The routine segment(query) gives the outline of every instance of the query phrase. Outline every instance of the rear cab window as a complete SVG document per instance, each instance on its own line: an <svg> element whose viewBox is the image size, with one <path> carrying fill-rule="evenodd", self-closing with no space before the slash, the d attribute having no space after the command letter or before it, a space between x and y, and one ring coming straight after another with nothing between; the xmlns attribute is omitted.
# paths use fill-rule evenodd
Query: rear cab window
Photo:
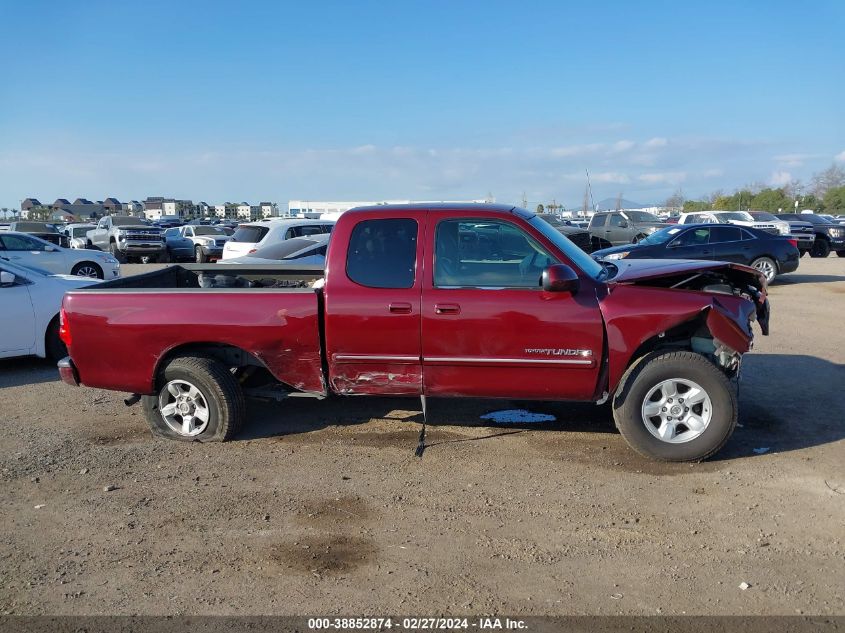
<svg viewBox="0 0 845 633"><path fill-rule="evenodd" d="M368 219L360 222L352 229L347 253L346 270L347 277L356 284L371 288L383 288L406 289L414 286L416 275L416 267L418 228L417 221L412 219L391 219Z"/></svg>

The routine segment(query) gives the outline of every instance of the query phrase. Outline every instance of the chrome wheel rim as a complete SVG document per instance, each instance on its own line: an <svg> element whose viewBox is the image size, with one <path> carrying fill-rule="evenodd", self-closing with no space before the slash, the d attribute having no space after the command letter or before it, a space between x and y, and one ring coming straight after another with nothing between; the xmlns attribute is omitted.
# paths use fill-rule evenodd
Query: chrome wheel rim
<svg viewBox="0 0 845 633"><path fill-rule="evenodd" d="M768 281L772 281L775 276L775 270L774 265L771 261L767 260L761 260L754 263L754 268L764 274L767 280Z"/></svg>
<svg viewBox="0 0 845 633"><path fill-rule="evenodd" d="M702 387L693 381L685 379L673 378L661 382L652 388L645 397L642 406L642 420L648 432L661 441L672 444L679 444L691 441L702 435L711 421L713 409L710 397Z"/></svg>
<svg viewBox="0 0 845 633"><path fill-rule="evenodd" d="M191 437L201 434L207 427L209 420L209 409L206 399L196 386L184 380L174 380L167 383L161 391L159 397L159 410L163 419L170 429L182 436Z"/></svg>
<svg viewBox="0 0 845 633"><path fill-rule="evenodd" d="M90 277L99 277L96 269L92 266L83 266L77 270L77 276Z"/></svg>

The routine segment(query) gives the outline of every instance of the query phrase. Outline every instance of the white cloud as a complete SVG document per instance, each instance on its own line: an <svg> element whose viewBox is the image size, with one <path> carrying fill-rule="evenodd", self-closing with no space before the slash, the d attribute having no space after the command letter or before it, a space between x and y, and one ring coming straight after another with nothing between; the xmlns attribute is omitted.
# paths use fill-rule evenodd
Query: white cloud
<svg viewBox="0 0 845 633"><path fill-rule="evenodd" d="M713 169L708 169L703 172L702 176L706 178L715 178L720 177L724 175L724 170L719 168L711 168Z"/></svg>
<svg viewBox="0 0 845 633"><path fill-rule="evenodd" d="M677 184L683 182L687 176L686 172L679 172L665 172L645 173L638 176L638 180L641 182L651 184Z"/></svg>
<svg viewBox="0 0 845 633"><path fill-rule="evenodd" d="M769 179L768 184L774 187L779 187L784 186L788 184L792 181L792 174L787 171L776 171L771 174Z"/></svg>
<svg viewBox="0 0 845 633"><path fill-rule="evenodd" d="M834 160L841 162L845 162L845 150L844 150L838 154L834 157Z"/></svg>
<svg viewBox="0 0 845 633"><path fill-rule="evenodd" d="M644 147L650 149L654 149L658 148L665 147L668 143L667 139L662 137L655 137L650 139L644 143Z"/></svg>
<svg viewBox="0 0 845 633"><path fill-rule="evenodd" d="M622 153L627 151L634 147L635 143L629 140L622 140L615 143L610 147L609 152L612 154Z"/></svg>

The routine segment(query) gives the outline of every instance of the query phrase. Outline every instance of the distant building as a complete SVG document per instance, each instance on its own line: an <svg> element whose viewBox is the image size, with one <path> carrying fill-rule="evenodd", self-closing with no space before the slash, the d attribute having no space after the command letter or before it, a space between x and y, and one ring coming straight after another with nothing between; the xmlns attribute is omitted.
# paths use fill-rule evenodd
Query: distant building
<svg viewBox="0 0 845 633"><path fill-rule="evenodd" d="M144 208L142 203L133 199L132 201L123 203L122 206L122 211L130 215L136 215L143 212Z"/></svg>
<svg viewBox="0 0 845 633"><path fill-rule="evenodd" d="M118 213L123 211L123 206L116 198L110 197L103 200L103 207L107 213L111 214Z"/></svg>
<svg viewBox="0 0 845 633"><path fill-rule="evenodd" d="M476 203L495 202L491 199L457 201L453 200L445 201L423 201L401 200L367 201L319 201L289 200L288 207L288 215L294 217L301 217L317 219L324 215L329 219L334 219L338 217L344 212L350 209L363 206L372 206L394 204L402 204L421 203L438 204L446 202L457 203Z"/></svg>
<svg viewBox="0 0 845 633"><path fill-rule="evenodd" d="M58 209L62 208L64 206L69 205L71 204L68 199L65 199L59 198L51 205L53 208Z"/></svg>
<svg viewBox="0 0 845 633"><path fill-rule="evenodd" d="M157 197L148 197L143 203L145 217L149 220L160 220L163 216L176 217L183 219L187 219L194 216L196 211L192 201L188 200L179 200L171 198Z"/></svg>
<svg viewBox="0 0 845 633"><path fill-rule="evenodd" d="M278 208L275 203L267 202L259 202L260 213L261 217L266 218L278 216Z"/></svg>
<svg viewBox="0 0 845 633"><path fill-rule="evenodd" d="M21 204L21 211L27 211L35 207L43 207L42 203L36 198L26 198Z"/></svg>

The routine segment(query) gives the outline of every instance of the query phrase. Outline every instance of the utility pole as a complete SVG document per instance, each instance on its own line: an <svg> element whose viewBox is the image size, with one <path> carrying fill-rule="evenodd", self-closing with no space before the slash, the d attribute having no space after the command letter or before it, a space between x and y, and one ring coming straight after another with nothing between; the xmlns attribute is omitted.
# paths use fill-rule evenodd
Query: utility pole
<svg viewBox="0 0 845 633"><path fill-rule="evenodd" d="M528 206L528 202L527 200L525 191L523 191L522 196L522 208L527 210Z"/></svg>

